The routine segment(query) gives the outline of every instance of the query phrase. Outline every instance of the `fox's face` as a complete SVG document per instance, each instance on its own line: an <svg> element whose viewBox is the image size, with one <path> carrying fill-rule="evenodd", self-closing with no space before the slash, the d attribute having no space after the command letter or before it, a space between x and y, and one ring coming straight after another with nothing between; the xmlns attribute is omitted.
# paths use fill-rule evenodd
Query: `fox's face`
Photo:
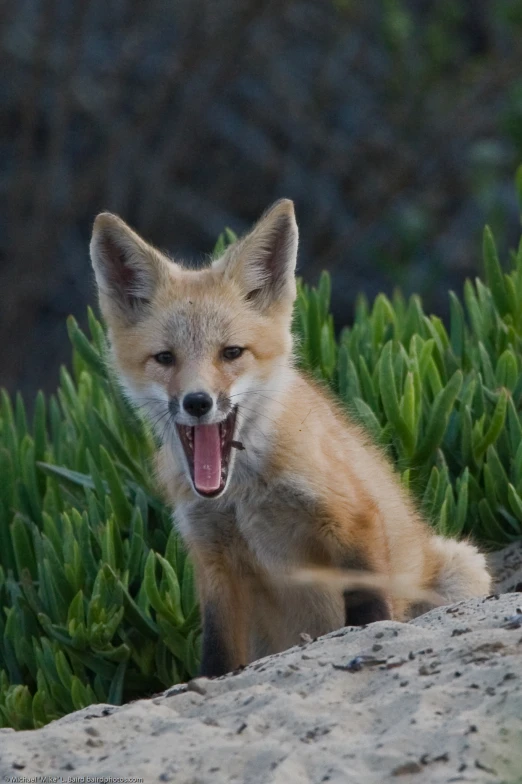
<svg viewBox="0 0 522 784"><path fill-rule="evenodd" d="M285 200L276 203L247 236L233 244L210 266L199 271L185 269L149 245L116 216L103 212L96 218L91 245L91 256L98 285L101 309L108 326L113 355L120 380L131 400L146 412L162 441L170 441L196 495L215 498L225 493L233 472L236 450L245 448L249 424L256 414L256 401L270 397L281 383L292 352L290 325L295 294L295 268L297 248L297 231L292 202Z"/></svg>

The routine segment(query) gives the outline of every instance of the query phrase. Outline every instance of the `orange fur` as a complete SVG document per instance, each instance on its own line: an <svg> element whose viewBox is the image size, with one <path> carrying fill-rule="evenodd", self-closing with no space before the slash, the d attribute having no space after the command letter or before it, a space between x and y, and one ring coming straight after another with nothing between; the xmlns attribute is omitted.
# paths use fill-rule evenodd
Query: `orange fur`
<svg viewBox="0 0 522 784"><path fill-rule="evenodd" d="M450 601L488 592L490 583L483 556L470 544L451 542L435 536L401 487L389 463L325 389L295 369L292 354L291 316L294 299L297 230L291 201L278 202L246 237L238 241L210 266L199 271L186 270L146 244L117 217L105 214L96 219L91 248L103 315L108 324L114 364L128 397L146 411L163 442L157 456L157 476L174 511L175 521L190 550L196 566L204 623L203 674L216 674L298 642L300 633L323 634L350 621L350 597L332 580L305 585L289 578L300 570L313 568L354 569L376 575L375 591L354 586L351 595L362 605L353 618L408 617L417 594L434 590ZM189 456L180 439L180 428L194 435L201 423L220 427L222 483L212 498L196 487ZM204 392L213 407L199 420L186 409L187 394ZM235 422L234 443L228 458L222 444L231 441L223 427L227 421ZM159 364L158 353L168 351L174 357L171 365ZM231 362L222 352L229 346L243 349ZM392 590L399 580L406 581L410 593Z"/></svg>

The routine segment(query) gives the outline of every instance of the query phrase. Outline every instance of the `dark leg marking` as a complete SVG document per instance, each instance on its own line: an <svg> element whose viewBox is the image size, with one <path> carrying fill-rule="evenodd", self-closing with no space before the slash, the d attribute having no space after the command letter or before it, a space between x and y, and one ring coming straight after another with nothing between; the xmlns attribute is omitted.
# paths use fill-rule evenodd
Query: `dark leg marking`
<svg viewBox="0 0 522 784"><path fill-rule="evenodd" d="M366 589L343 591L345 611L345 626L361 626L378 621L391 619L390 606L381 591ZM347 554L341 565L343 569L367 572L373 571L367 560L362 553L355 551Z"/></svg>
<svg viewBox="0 0 522 784"><path fill-rule="evenodd" d="M202 659L200 669L200 676L215 677L223 675L231 671L231 657L224 638L223 632L219 625L215 609L210 605L205 608L204 616L203 633Z"/></svg>
<svg viewBox="0 0 522 784"><path fill-rule="evenodd" d="M391 619L391 613L387 602L381 594L370 591L345 591L343 595L345 606L345 625L354 626L364 625L378 621Z"/></svg>

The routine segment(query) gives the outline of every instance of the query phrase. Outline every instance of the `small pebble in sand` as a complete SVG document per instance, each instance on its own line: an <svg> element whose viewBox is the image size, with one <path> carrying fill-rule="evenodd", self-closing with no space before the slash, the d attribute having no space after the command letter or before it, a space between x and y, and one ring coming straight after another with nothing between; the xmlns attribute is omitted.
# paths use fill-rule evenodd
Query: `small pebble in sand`
<svg viewBox="0 0 522 784"><path fill-rule="evenodd" d="M518 629L522 627L522 613L518 613L505 619L505 623L502 624L502 627L508 629Z"/></svg>

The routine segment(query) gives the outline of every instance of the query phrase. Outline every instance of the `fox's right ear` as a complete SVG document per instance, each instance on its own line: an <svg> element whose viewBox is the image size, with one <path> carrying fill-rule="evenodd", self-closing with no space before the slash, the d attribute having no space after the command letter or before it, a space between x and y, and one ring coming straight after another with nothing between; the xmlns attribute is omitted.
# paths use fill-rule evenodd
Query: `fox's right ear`
<svg viewBox="0 0 522 784"><path fill-rule="evenodd" d="M136 322L147 308L160 280L168 274L167 263L155 249L147 243L122 220L117 216L110 213L100 213L95 219L90 247L90 254L100 295L100 303L104 316L115 314L130 322Z"/></svg>

